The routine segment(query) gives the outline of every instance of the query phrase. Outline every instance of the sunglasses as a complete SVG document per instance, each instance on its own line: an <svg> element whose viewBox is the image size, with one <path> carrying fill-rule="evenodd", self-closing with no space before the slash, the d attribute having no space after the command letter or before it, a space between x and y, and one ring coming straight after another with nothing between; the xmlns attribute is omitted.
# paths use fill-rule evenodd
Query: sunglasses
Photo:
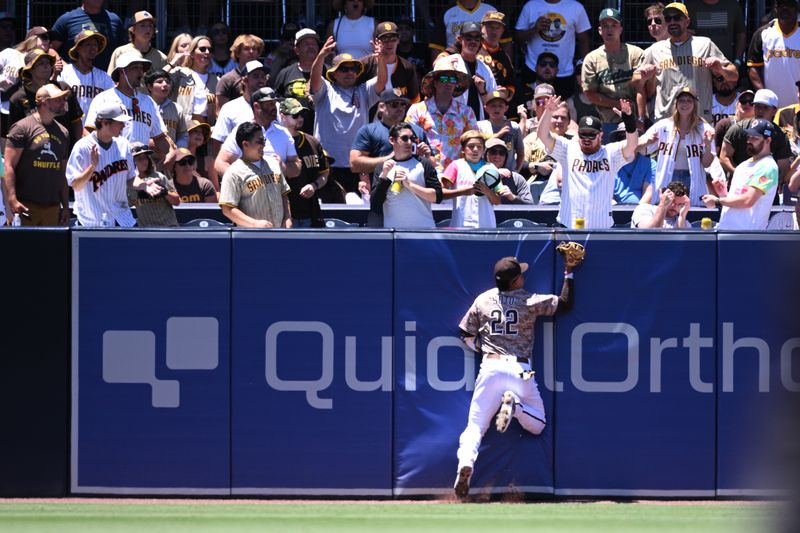
<svg viewBox="0 0 800 533"><path fill-rule="evenodd" d="M547 60L546 61L542 61L538 62L538 66L555 68L557 67L557 63L553 61Z"/></svg>
<svg viewBox="0 0 800 533"><path fill-rule="evenodd" d="M749 105L753 105L754 103L754 99L740 99L739 102L742 106Z"/></svg>
<svg viewBox="0 0 800 533"><path fill-rule="evenodd" d="M487 151L488 156L489 155L503 155L503 156L507 154L507 151L501 148L492 148Z"/></svg>
<svg viewBox="0 0 800 533"><path fill-rule="evenodd" d="M303 116L301 111L296 113L290 114L290 115L293 119L297 119Z"/></svg>
<svg viewBox="0 0 800 533"><path fill-rule="evenodd" d="M593 133L585 132L579 132L578 135L580 139L588 140L592 140L596 138L598 134L598 133L591 132Z"/></svg>
<svg viewBox="0 0 800 533"><path fill-rule="evenodd" d="M358 72L359 68L356 66L341 66L336 69L337 72L348 73L354 73Z"/></svg>
<svg viewBox="0 0 800 533"><path fill-rule="evenodd" d="M437 81L444 84L457 84L457 78L454 76L448 76L444 75L436 78Z"/></svg>
<svg viewBox="0 0 800 533"><path fill-rule="evenodd" d="M389 103L388 106L392 108L407 108L408 106L405 102L397 100Z"/></svg>
<svg viewBox="0 0 800 533"><path fill-rule="evenodd" d="M402 135L396 138L401 141L406 142L415 142L417 141L417 137L412 135Z"/></svg>
<svg viewBox="0 0 800 533"><path fill-rule="evenodd" d="M674 15L664 15L664 20L667 22L678 22L684 19L684 16L681 14L678 14Z"/></svg>
<svg viewBox="0 0 800 533"><path fill-rule="evenodd" d="M188 166L193 165L196 161L194 157L188 157L176 162L176 165L181 166Z"/></svg>
<svg viewBox="0 0 800 533"><path fill-rule="evenodd" d="M399 40L399 36L395 35L385 35L380 37L377 39L381 42L392 42L397 41Z"/></svg>
<svg viewBox="0 0 800 533"><path fill-rule="evenodd" d="M647 18L647 25L660 25L663 23L663 19L659 17L653 17L651 18Z"/></svg>
<svg viewBox="0 0 800 533"><path fill-rule="evenodd" d="M204 46L202 47L197 47L196 51L197 50L199 50L199 51L204 53L206 52L210 52L212 48Z"/></svg>

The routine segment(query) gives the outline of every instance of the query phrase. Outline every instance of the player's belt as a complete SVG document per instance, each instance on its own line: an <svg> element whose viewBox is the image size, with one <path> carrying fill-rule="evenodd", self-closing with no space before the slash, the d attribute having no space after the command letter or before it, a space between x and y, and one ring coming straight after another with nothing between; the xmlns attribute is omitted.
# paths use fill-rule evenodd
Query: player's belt
<svg viewBox="0 0 800 533"><path fill-rule="evenodd" d="M522 357L511 355L504 355L493 353L488 353L484 355L484 358L489 359L502 360L510 362L529 363L529 359L526 357Z"/></svg>

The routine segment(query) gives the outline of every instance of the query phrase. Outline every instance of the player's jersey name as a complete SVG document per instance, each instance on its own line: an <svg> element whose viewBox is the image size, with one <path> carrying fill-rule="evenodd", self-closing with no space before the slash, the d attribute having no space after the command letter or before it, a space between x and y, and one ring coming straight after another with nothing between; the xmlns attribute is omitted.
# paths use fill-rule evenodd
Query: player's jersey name
<svg viewBox="0 0 800 533"><path fill-rule="evenodd" d="M661 70L673 68L679 66L687 65L697 67L705 67L704 58L695 56L679 56L663 60L658 65L659 69Z"/></svg>
<svg viewBox="0 0 800 533"><path fill-rule="evenodd" d="M610 171L610 165L609 160L604 158L599 160L583 160L575 159L572 163L572 171L577 172L589 173L605 171Z"/></svg>
<svg viewBox="0 0 800 533"><path fill-rule="evenodd" d="M95 192L114 174L121 172L126 172L128 169L128 164L127 160L123 159L112 162L102 169L102 170L94 172L92 175L91 180L93 184L93 189Z"/></svg>

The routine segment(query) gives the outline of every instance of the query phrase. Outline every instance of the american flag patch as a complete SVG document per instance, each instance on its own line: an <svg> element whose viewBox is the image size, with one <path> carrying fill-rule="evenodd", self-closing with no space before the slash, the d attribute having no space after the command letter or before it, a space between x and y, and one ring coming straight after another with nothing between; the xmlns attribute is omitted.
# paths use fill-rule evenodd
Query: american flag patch
<svg viewBox="0 0 800 533"><path fill-rule="evenodd" d="M696 21L697 28L720 28L728 26L728 12L712 12L710 13L701 13L697 14Z"/></svg>

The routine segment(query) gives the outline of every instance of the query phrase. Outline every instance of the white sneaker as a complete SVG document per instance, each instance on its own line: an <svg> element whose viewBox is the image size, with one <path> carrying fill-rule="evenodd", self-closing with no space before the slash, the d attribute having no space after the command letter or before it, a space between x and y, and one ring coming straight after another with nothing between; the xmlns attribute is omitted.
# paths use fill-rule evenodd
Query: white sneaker
<svg viewBox="0 0 800 533"><path fill-rule="evenodd" d="M469 495L470 480L473 470L472 466L462 466L459 470L454 486L454 490L457 497L464 498Z"/></svg>
<svg viewBox="0 0 800 533"><path fill-rule="evenodd" d="M515 397L511 391L507 391L503 394L501 406L496 416L496 428L499 433L505 432L509 426L515 410Z"/></svg>

